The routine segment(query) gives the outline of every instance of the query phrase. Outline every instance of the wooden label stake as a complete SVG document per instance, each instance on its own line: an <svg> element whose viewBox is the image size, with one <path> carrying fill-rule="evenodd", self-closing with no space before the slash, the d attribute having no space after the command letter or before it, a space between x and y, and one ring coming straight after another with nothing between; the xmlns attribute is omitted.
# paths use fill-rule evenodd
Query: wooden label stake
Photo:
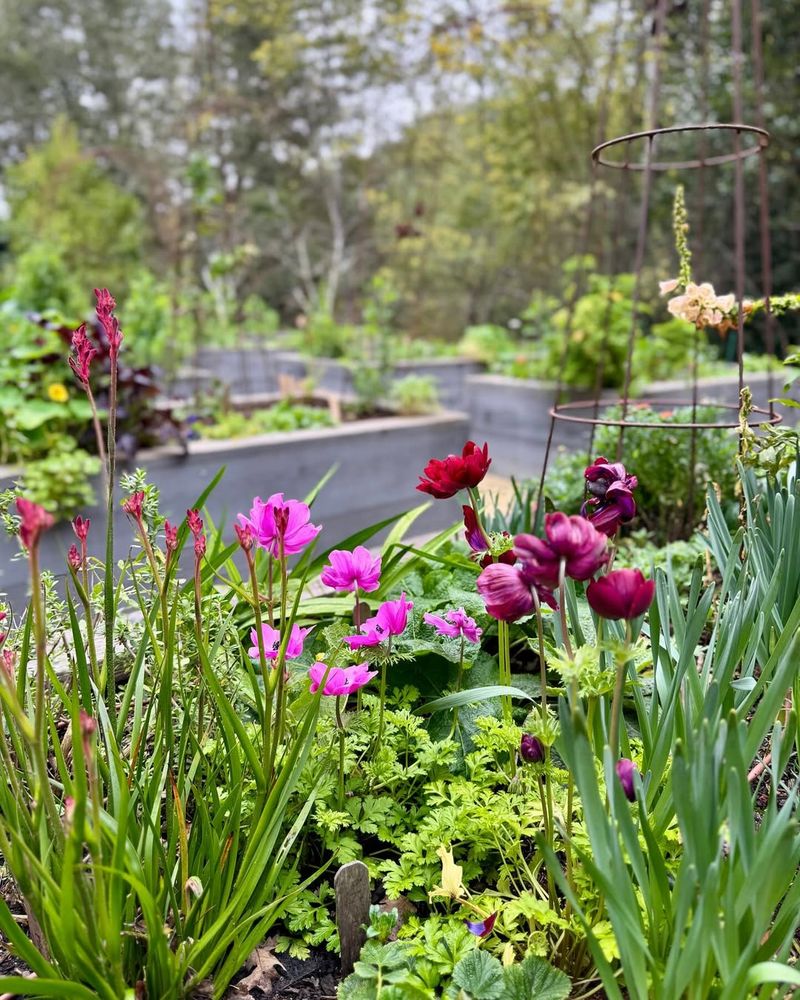
<svg viewBox="0 0 800 1000"><path fill-rule="evenodd" d="M340 942L342 972L346 975L351 973L366 939L364 927L368 924L371 898L367 865L360 861L352 861L342 866L337 872L334 878L334 884L336 903L336 919Z"/></svg>

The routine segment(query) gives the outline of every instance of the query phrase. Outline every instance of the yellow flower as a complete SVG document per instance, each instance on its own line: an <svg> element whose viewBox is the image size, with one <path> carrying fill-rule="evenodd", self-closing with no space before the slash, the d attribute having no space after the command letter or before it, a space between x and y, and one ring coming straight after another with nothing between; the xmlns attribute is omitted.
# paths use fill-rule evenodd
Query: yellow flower
<svg viewBox="0 0 800 1000"><path fill-rule="evenodd" d="M47 393L50 400L54 402L61 403L68 401L69 397L69 393L66 387L61 383L51 383L47 389Z"/></svg>
<svg viewBox="0 0 800 1000"><path fill-rule="evenodd" d="M442 885L434 888L429 895L429 899L439 896L448 897L455 900L464 899L467 892L462 884L463 867L455 864L452 849L448 851L443 845L436 851L442 862Z"/></svg>

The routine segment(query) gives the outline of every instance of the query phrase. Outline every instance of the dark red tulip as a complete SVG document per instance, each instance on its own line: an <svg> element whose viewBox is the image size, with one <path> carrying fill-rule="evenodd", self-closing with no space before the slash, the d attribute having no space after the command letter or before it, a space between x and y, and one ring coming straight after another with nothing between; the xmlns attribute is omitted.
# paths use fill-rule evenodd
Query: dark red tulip
<svg viewBox="0 0 800 1000"><path fill-rule="evenodd" d="M654 596L655 582L644 577L639 569L617 569L590 583L586 592L587 600L594 611L603 618L631 620L643 614L649 608Z"/></svg>
<svg viewBox="0 0 800 1000"><path fill-rule="evenodd" d="M481 448L469 440L464 446L461 456L449 455L443 460L431 459L425 467L424 474L416 488L420 491L427 493L438 499L447 499L454 496L461 490L476 487L484 478L491 463L488 453L488 443Z"/></svg>

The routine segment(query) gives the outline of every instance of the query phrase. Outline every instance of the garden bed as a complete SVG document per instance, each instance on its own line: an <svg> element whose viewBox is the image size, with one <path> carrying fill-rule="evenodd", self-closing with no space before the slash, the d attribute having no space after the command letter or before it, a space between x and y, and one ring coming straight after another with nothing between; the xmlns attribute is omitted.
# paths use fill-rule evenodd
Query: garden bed
<svg viewBox="0 0 800 1000"><path fill-rule="evenodd" d="M484 366L479 362L465 358L444 357L427 359L397 361L392 366L391 380L395 381L410 376L428 376L433 378L436 384L440 403L443 407L455 409L467 409L466 381L470 376L482 373ZM273 356L274 372L278 375L287 375L297 379L311 378L319 388L347 396L354 394L353 363L329 358L311 358L296 352L276 351Z"/></svg>
<svg viewBox="0 0 800 1000"><path fill-rule="evenodd" d="M359 529L417 505L423 498L415 490L413 473L420 472L430 456L458 451L468 435L468 421L464 414L444 413L426 417L378 417L327 428L230 440L193 442L186 456L164 447L139 453L134 464L145 469L160 488L162 508L166 516L179 521L188 506L223 465L227 471L206 504L216 523L230 522L254 495L267 496L280 489L288 496L304 497L333 465L339 466L314 506L315 518L326 526L326 543L333 545ZM18 547L17 541L3 536L0 542L0 590L21 601L28 581L26 562L11 559ZM63 523L43 538L42 561L47 568L63 568L67 549L74 540L69 524ZM437 530L458 519L460 507L454 502L434 504L417 522L420 532ZM96 545L101 545L103 513L97 508L84 511L98 527L91 534ZM0 490L10 486L21 470L0 466Z"/></svg>
<svg viewBox="0 0 800 1000"><path fill-rule="evenodd" d="M550 382L518 379L499 375L468 376L466 384L471 433L475 440L488 441L493 459L493 472L505 475L513 474L519 477L534 476L540 473L544 459L556 386ZM738 401L738 377L734 375L700 379L698 383L698 402L736 406ZM660 402L691 401L691 387L686 381L661 381L642 387L636 398ZM554 430L553 447L578 451L589 448L590 426L558 420ZM746 384L752 389L755 405L766 407L770 395L781 392L780 375L774 376L771 390L767 373L746 374ZM591 400L594 394L588 390L567 389L570 401ZM608 403L620 397L615 390L604 390L601 400ZM729 410L724 422L736 419L735 411ZM591 409L586 409L581 415L592 416Z"/></svg>

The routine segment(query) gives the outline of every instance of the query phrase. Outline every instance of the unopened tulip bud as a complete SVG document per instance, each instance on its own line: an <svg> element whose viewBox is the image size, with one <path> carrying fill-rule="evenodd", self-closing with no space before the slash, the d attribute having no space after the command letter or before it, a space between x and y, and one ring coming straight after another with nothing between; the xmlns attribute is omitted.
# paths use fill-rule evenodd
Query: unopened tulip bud
<svg viewBox="0 0 800 1000"><path fill-rule="evenodd" d="M520 744L520 755L525 762L534 764L541 763L545 758L545 749L540 739L531 734L523 734Z"/></svg>
<svg viewBox="0 0 800 1000"><path fill-rule="evenodd" d="M622 758L615 765L616 774L620 782L626 797L629 801L634 802L636 798L634 783L634 776L637 772L636 766L630 759Z"/></svg>

